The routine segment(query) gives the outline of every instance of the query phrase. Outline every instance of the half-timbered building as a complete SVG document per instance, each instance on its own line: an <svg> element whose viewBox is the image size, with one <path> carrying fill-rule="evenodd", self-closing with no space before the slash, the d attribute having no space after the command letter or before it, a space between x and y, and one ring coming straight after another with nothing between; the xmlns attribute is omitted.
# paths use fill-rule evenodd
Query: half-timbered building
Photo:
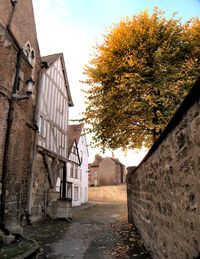
<svg viewBox="0 0 200 259"><path fill-rule="evenodd" d="M32 169L32 181L29 195L30 197L30 205L29 209L30 215L32 221L36 220L44 215L48 215L52 217L59 217L66 218L70 215L68 213L69 201L71 200L61 199L65 198L66 182L66 167L65 165L68 160L68 119L69 107L73 105L69 87L63 54L59 53L50 56L42 57L42 69L40 81L40 85L38 99L35 116L35 120L38 126L38 133L35 142L35 146L34 165ZM61 206L64 209L60 209Z"/></svg>
<svg viewBox="0 0 200 259"><path fill-rule="evenodd" d="M68 189L67 193L71 194L72 202L72 206L78 206L88 201L88 152L86 140L86 136L82 133L84 133L84 128L82 124L77 124L79 125L69 125L68 144L68 155L69 161L67 164L67 189Z"/></svg>

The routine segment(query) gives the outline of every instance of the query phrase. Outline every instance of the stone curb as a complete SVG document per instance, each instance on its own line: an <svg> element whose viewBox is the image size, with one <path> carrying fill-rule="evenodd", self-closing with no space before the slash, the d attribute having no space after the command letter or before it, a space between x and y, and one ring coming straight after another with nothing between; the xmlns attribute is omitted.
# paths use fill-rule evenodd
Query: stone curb
<svg viewBox="0 0 200 259"><path fill-rule="evenodd" d="M34 244L34 246L30 249L24 253L13 258L14 259L25 259L32 258L32 256L36 254L39 250L40 247L37 241L34 241L36 240L25 238L28 240L32 241Z"/></svg>

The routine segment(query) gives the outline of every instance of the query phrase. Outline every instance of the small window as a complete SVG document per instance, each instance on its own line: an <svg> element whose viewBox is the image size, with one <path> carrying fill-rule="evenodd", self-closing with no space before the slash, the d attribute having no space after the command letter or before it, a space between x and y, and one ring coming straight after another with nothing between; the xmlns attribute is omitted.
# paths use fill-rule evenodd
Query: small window
<svg viewBox="0 0 200 259"><path fill-rule="evenodd" d="M29 63L32 64L33 63L34 55L34 51L32 50L29 56Z"/></svg>
<svg viewBox="0 0 200 259"><path fill-rule="evenodd" d="M70 177L73 178L73 164L70 164Z"/></svg>
<svg viewBox="0 0 200 259"><path fill-rule="evenodd" d="M67 183L67 198L70 198L71 200L72 196L72 183L68 182Z"/></svg>
<svg viewBox="0 0 200 259"><path fill-rule="evenodd" d="M34 50L32 50L30 45L28 42L25 47L24 53L26 56L28 60L31 65L33 64L34 56L35 58Z"/></svg>
<svg viewBox="0 0 200 259"><path fill-rule="evenodd" d="M75 166L75 178L78 179L78 166Z"/></svg>
<svg viewBox="0 0 200 259"><path fill-rule="evenodd" d="M30 45L28 43L25 48L25 54L27 57L28 58L29 58L30 52Z"/></svg>
<svg viewBox="0 0 200 259"><path fill-rule="evenodd" d="M38 132L41 134L43 123L43 119L41 115L40 117L38 127Z"/></svg>
<svg viewBox="0 0 200 259"><path fill-rule="evenodd" d="M97 177L97 171L94 171L94 176Z"/></svg>

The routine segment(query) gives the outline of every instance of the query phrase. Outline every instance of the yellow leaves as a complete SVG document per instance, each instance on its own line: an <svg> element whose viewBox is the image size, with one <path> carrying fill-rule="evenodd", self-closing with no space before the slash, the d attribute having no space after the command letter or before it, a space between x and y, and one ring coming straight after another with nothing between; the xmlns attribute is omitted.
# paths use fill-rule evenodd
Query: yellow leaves
<svg viewBox="0 0 200 259"><path fill-rule="evenodd" d="M150 17L147 10L130 18L126 17L121 20L119 24L114 24L109 30L107 34L103 36L103 42L96 45L94 54L89 66L85 67L86 83L90 86L89 90L85 91L88 101L84 119L91 127L89 131L94 133L93 141L96 141L96 145L113 148L121 147L125 149L128 147L133 148L140 148L144 143L147 146L151 145L154 139L153 135L159 134L169 120L189 88L200 72L199 62L200 64L200 23L197 17L182 25L180 19L175 19L175 14L171 19L167 20L164 16L164 12L159 10L156 6L153 13Z"/></svg>

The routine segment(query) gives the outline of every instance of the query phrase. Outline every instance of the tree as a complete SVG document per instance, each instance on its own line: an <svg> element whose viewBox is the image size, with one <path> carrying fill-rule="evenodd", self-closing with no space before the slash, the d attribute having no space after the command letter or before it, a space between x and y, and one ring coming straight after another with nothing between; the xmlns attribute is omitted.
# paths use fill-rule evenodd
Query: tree
<svg viewBox="0 0 200 259"><path fill-rule="evenodd" d="M117 24L110 28L107 34L103 36L103 42L96 45L94 56L89 63L90 65L85 67L85 74L88 78L83 82L90 86L89 90L85 91L87 99L87 106L84 116L83 121L90 125L89 132L93 133L93 140L97 146L114 149L120 147L124 149L131 148L141 148L143 145L147 147L151 146L165 127L192 85L199 75L200 69L199 56L200 58L200 24L198 19L196 18L182 24L181 19L176 19L174 14L172 18L167 20L164 16L164 12L160 11L156 7L151 17L146 10L138 15L131 18L126 18L122 20Z"/></svg>

